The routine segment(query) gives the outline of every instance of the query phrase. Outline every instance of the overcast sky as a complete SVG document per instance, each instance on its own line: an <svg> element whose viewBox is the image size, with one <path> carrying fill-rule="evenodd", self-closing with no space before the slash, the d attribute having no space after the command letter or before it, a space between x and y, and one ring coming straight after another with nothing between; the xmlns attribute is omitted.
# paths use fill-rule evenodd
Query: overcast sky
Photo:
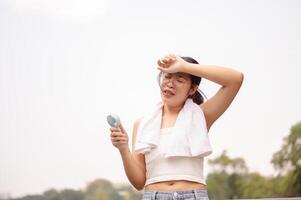
<svg viewBox="0 0 301 200"><path fill-rule="evenodd" d="M50 188L62 189L66 188L83 189L89 181L102 177L113 182L123 182L128 183L118 151L111 145L108 126L105 120L107 114L114 113L119 115L131 138L133 121L144 113L146 109L160 101L159 89L156 80L156 60L169 52L185 56L192 56L201 63L231 67L244 73L244 82L236 98L222 117L217 120L210 130L210 137L214 151L208 158L216 158L225 148L231 157L243 157L252 172L257 171L264 175L271 175L275 173L270 161L274 152L281 148L282 140L289 132L290 127L301 119L300 93L301 55L301 2L296 0L202 1L197 0L181 1L155 1L87 0L0 0L0 194L10 193L13 197L27 194L40 193ZM200 87L210 98L221 86L204 79ZM205 174L210 173L210 166L205 164Z"/></svg>

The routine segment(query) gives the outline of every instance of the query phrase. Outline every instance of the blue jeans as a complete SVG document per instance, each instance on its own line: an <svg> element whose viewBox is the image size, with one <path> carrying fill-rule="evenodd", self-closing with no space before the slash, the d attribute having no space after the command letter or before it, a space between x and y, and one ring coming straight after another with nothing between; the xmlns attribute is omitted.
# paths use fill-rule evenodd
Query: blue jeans
<svg viewBox="0 0 301 200"><path fill-rule="evenodd" d="M143 195L142 200L209 200L208 194L206 189L193 189L195 190L191 190L173 191L147 191L149 190L144 191Z"/></svg>

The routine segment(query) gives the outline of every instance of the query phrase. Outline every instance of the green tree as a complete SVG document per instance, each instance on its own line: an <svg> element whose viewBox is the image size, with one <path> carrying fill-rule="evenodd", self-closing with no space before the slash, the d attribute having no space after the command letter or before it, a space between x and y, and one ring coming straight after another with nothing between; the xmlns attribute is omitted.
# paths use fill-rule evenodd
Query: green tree
<svg viewBox="0 0 301 200"><path fill-rule="evenodd" d="M45 197L42 195L26 195L26 196L19 198L12 198L9 200L45 200Z"/></svg>
<svg viewBox="0 0 301 200"><path fill-rule="evenodd" d="M122 200L122 198L115 189L110 181L103 179L98 179L88 184L88 185L85 192L84 200L113 200L111 199L118 200Z"/></svg>
<svg viewBox="0 0 301 200"><path fill-rule="evenodd" d="M208 174L207 178L208 192L211 200L212 199L225 199L230 197L232 192L230 187L229 186L228 182L229 176L226 172L215 172Z"/></svg>
<svg viewBox="0 0 301 200"><path fill-rule="evenodd" d="M208 164L213 168L213 172L207 175L208 190L209 194L212 199L227 199L238 198L242 192L240 191L242 182L248 171L245 161L241 158L231 158L228 156L226 151L223 151L221 155L214 159L208 160Z"/></svg>
<svg viewBox="0 0 301 200"><path fill-rule="evenodd" d="M278 152L274 153L273 157L271 161L275 168L279 171L278 180L281 179L281 184L279 189L283 192L281 195L290 196L301 196L301 121L291 127L289 135L283 139L283 143L282 148Z"/></svg>
<svg viewBox="0 0 301 200"><path fill-rule="evenodd" d="M211 165L214 171L207 176L208 191L211 199L225 199L248 198L255 198L272 197L276 195L273 189L273 178L268 178L263 176L258 173L249 173L249 171L244 159L240 158L231 158L227 155L226 151L223 151L222 154L214 159L208 161L209 165Z"/></svg>
<svg viewBox="0 0 301 200"><path fill-rule="evenodd" d="M142 192L137 192L137 191L133 189L133 187L127 184L126 185L122 185L117 188L117 190L119 194L123 194L122 197L123 195L123 200L141 200L142 198L142 194L143 196Z"/></svg>
<svg viewBox="0 0 301 200"><path fill-rule="evenodd" d="M84 198L84 193L81 191L77 191L69 189L65 189L61 191L60 194L60 200L83 200Z"/></svg>
<svg viewBox="0 0 301 200"><path fill-rule="evenodd" d="M239 195L240 198L259 198L274 197L275 195L274 189L273 180L272 178L268 178L263 176L258 173L248 173L250 174L245 175L240 184L240 188Z"/></svg>
<svg viewBox="0 0 301 200"><path fill-rule="evenodd" d="M50 190L46 190L43 194L45 200L60 200L59 193L57 190L53 189L48 189Z"/></svg>

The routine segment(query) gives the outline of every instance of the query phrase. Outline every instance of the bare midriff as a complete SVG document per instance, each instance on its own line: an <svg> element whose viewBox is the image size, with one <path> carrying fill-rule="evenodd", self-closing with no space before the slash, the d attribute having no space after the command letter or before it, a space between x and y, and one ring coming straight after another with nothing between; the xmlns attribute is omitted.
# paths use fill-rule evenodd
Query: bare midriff
<svg viewBox="0 0 301 200"><path fill-rule="evenodd" d="M173 190L171 191L178 190L185 190L202 189L206 189L206 185L205 185L201 183L194 182L182 180L178 180L180 181L164 181L150 184L145 186L145 190L156 191L168 191Z"/></svg>

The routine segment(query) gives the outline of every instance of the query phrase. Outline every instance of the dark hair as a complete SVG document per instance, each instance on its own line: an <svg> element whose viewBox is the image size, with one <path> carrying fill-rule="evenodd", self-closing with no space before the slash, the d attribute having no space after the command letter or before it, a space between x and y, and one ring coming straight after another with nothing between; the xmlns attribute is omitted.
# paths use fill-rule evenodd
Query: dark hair
<svg viewBox="0 0 301 200"><path fill-rule="evenodd" d="M199 89L193 94L188 98L192 98L193 102L199 105L203 103L204 102L204 97L206 98L207 99L206 95ZM190 74L191 79L192 83L193 84L199 86L202 79L202 77L195 76ZM195 64L199 64L194 58L181 56L181 58L185 60L187 62ZM203 97L202 94L205 96Z"/></svg>
<svg viewBox="0 0 301 200"><path fill-rule="evenodd" d="M195 103L199 105L203 103L204 102L204 97L206 98L207 99L206 95L199 89L193 94L187 98L191 98L193 101ZM189 74L193 85L195 85L199 86L200 83L202 79L201 77L196 76ZM181 55L181 58L185 60L187 62L195 64L199 64L196 60L190 57L182 57ZM158 80L160 86L160 79L162 75L162 73L161 71L158 75ZM205 96L203 97L202 94Z"/></svg>

